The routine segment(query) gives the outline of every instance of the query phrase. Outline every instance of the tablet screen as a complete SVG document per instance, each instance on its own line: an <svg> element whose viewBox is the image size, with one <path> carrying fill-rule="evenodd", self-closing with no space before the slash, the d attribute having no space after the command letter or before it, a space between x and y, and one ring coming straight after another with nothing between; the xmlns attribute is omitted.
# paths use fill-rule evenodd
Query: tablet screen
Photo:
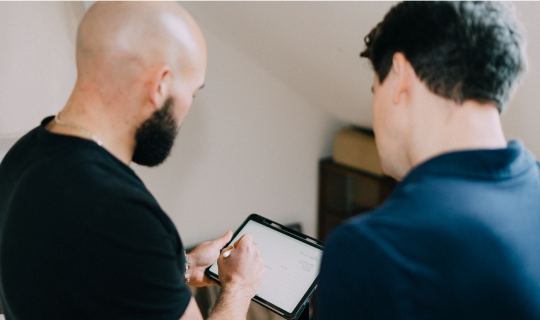
<svg viewBox="0 0 540 320"><path fill-rule="evenodd" d="M248 233L253 236L253 241L259 250L264 263L266 273L257 295L261 298L273 304L290 313L292 313L297 305L306 293L318 275L319 271L320 260L322 256L322 249L312 246L255 221L250 220L231 242L231 244L235 243L243 234ZM211 272L218 274L217 262L210 267Z"/></svg>

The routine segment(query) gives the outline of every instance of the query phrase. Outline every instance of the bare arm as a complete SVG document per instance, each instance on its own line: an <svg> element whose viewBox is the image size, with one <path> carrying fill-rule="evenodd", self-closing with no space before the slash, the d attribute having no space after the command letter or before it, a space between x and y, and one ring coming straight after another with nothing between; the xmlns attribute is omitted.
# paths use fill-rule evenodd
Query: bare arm
<svg viewBox="0 0 540 320"><path fill-rule="evenodd" d="M192 296L190 302L188 305L184 313L180 319L181 320L203 320L203 318L199 308L194 298Z"/></svg>
<svg viewBox="0 0 540 320"><path fill-rule="evenodd" d="M246 318L251 298L247 299L237 290L230 288L224 288L221 293L220 297L219 297L212 313L208 320L218 320L222 319L241 320L245 320Z"/></svg>
<svg viewBox="0 0 540 320"><path fill-rule="evenodd" d="M216 320L220 319L233 320L245 320L248 310L251 298L248 299L237 290L225 288L222 291L212 314L208 320ZM192 297L185 311L180 320L203 320L203 318L199 308L194 298Z"/></svg>
<svg viewBox="0 0 540 320"><path fill-rule="evenodd" d="M215 308L209 320L228 319L240 320L246 318L247 313L251 299L258 291L265 274L264 263L257 248L253 243L253 239L251 235L245 233L234 245L235 250L229 257L224 258L223 254L233 248L230 247L224 250L218 259L219 277L223 289Z"/></svg>
<svg viewBox="0 0 540 320"><path fill-rule="evenodd" d="M222 285L222 290L215 307L211 315L208 320L245 320L247 314L251 299L256 294L265 275L264 263L261 258L259 250L253 243L253 239L251 235L247 234L241 237L234 245L235 251L228 257L224 259L223 254L234 247L229 247L219 254L219 250L221 247L218 243L222 242L226 243L231 236L228 232L226 235L216 240L216 245L212 242L206 243L196 248L189 256L194 258L194 277L195 281L189 283L199 287L213 283L201 272L209 265L206 260L198 257L208 256L202 252L217 250L219 273L220 281ZM197 320L202 319L200 311L193 297L181 320ZM205 261L204 264L196 261ZM214 259L210 259L212 264L213 263Z"/></svg>

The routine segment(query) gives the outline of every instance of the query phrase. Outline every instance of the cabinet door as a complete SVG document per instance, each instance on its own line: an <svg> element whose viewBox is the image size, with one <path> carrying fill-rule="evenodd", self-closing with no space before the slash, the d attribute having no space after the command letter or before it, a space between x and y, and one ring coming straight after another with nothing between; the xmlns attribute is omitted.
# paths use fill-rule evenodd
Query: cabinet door
<svg viewBox="0 0 540 320"><path fill-rule="evenodd" d="M333 163L330 159L320 161L319 182L319 239L324 240L329 232L340 223L351 217L371 210L382 203L395 185L395 180L384 176L378 176Z"/></svg>

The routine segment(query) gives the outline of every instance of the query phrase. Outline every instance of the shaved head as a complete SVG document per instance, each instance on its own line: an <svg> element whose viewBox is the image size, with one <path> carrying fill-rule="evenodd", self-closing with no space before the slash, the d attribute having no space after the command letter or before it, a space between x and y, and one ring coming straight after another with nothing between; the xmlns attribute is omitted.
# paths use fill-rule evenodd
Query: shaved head
<svg viewBox="0 0 540 320"><path fill-rule="evenodd" d="M114 77L128 77L137 75L144 69L155 65L169 64L173 70L187 71L196 60L206 56L206 47L202 33L192 17L179 5L175 2L98 2L90 8L80 24L77 36L77 65L80 78L99 72Z"/></svg>
<svg viewBox="0 0 540 320"><path fill-rule="evenodd" d="M206 44L201 31L192 17L176 2L111 2L103 1L91 6L80 23L77 34L76 53L78 76L72 95L61 112L62 119L74 123L101 138L104 147L128 165L132 161L151 166L161 163L168 155L175 137L184 118L191 107L194 93L203 87L205 79L207 52ZM77 135L68 128L51 125L49 129L56 132Z"/></svg>

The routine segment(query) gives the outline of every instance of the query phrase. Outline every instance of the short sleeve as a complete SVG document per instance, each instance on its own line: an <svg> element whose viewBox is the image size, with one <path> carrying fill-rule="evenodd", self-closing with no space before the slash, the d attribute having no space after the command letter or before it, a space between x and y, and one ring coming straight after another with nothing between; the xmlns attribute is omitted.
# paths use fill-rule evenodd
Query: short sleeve
<svg viewBox="0 0 540 320"><path fill-rule="evenodd" d="M82 310L87 319L157 319L178 320L186 309L191 297L191 291L183 281L184 258L183 249L176 230L170 221L168 226L164 218L165 214L148 199L129 196L129 198L112 196L108 198L104 194L103 199L84 211L85 221L79 228L78 234L71 235L73 241L67 247L70 252L65 255L70 260L67 264L62 262L58 277L77 309Z"/></svg>

